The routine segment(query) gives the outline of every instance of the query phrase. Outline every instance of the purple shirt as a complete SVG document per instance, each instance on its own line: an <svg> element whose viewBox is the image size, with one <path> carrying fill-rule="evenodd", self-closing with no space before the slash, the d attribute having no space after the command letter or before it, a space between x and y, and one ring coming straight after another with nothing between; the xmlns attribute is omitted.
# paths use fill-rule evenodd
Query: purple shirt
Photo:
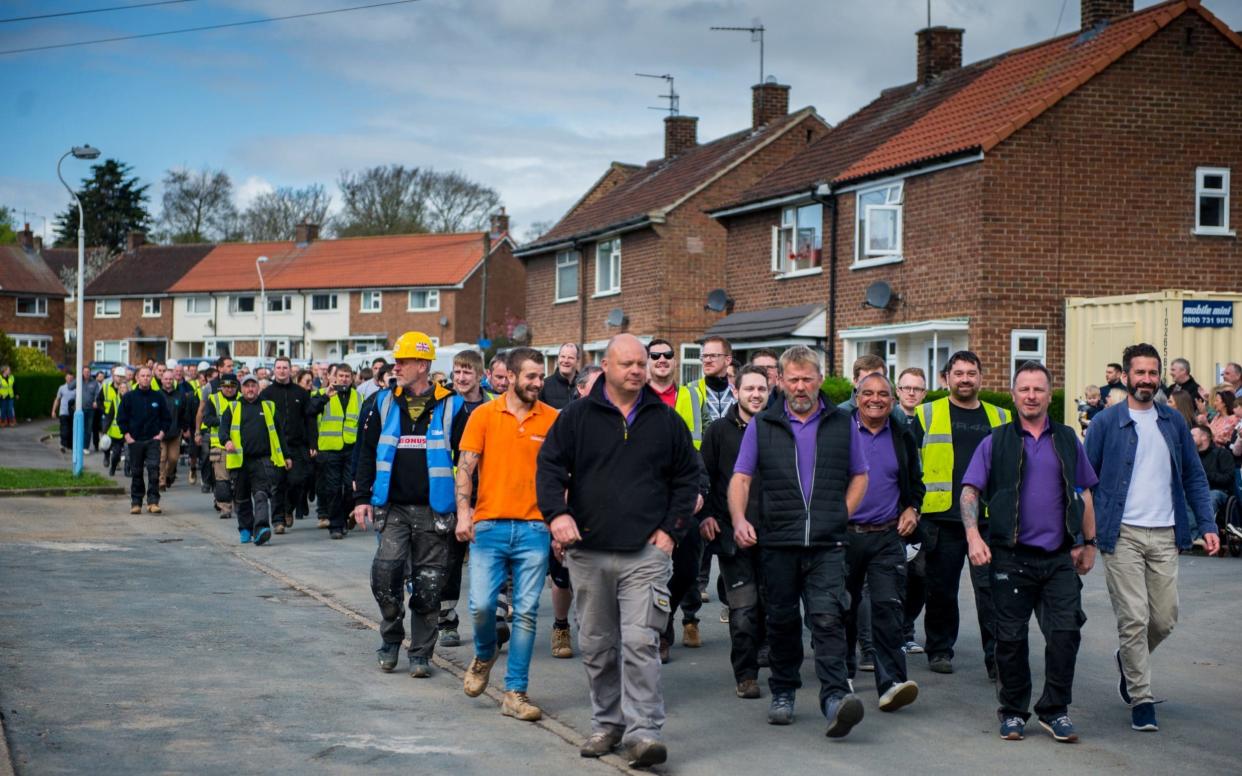
<svg viewBox="0 0 1242 776"><path fill-rule="evenodd" d="M1045 418L1045 428L1037 440L1015 419L1016 427L1023 440L1024 458L1022 478L1019 496L1019 544L1051 551L1060 549L1066 534L1064 513L1066 508L1060 461L1055 451L1050 422ZM963 478L963 485L970 485L983 493L989 480L993 438L989 435L977 448ZM1077 489L1091 489L1098 483L1098 478L1089 463L1080 441L1075 440L1078 450L1075 476Z"/></svg>
<svg viewBox="0 0 1242 776"><path fill-rule="evenodd" d="M857 431L857 438L865 454L869 469L867 490L857 509L850 518L850 523L881 524L895 519L898 514L899 502L898 465L890 419L886 418L884 424L878 432L873 433L860 422L855 414L854 421Z"/></svg>
<svg viewBox="0 0 1242 776"><path fill-rule="evenodd" d="M816 441L818 426L825 409L824 403L821 397L817 410L803 423L790 412L787 401L784 406L786 416L793 431L800 484L804 499L809 503L811 494L816 456ZM756 422L747 424L733 472L753 476L757 468L758 452ZM851 424L849 476L867 473L869 466L856 425Z"/></svg>
<svg viewBox="0 0 1242 776"><path fill-rule="evenodd" d="M632 425L639 407L642 402L641 388L640 395L625 417L625 421L628 426ZM620 409L611 398L608 393L607 386L604 386L603 395L607 403L620 411Z"/></svg>

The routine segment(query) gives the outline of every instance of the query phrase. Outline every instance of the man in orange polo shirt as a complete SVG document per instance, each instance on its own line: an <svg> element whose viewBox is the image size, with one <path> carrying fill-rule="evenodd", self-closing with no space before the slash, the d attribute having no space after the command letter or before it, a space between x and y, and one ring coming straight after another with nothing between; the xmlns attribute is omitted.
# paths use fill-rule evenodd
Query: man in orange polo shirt
<svg viewBox="0 0 1242 776"><path fill-rule="evenodd" d="M513 579L513 621L502 714L526 721L540 720L542 713L527 697L529 667L535 642L537 609L548 568L550 545L549 530L536 503L535 480L537 454L558 412L538 399L544 380L544 355L532 348L515 348L506 357L510 383L505 393L472 412L460 442L456 477L457 539L471 542L469 608L473 620L475 655L464 677L464 693L473 698L483 693L498 653L495 613L499 591L510 573ZM478 472L478 494L471 508L476 468Z"/></svg>

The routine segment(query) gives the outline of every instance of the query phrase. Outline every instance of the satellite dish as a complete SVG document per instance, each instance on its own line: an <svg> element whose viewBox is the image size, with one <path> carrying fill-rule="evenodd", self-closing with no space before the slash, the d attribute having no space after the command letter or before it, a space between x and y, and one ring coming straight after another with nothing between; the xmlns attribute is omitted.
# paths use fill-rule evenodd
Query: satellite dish
<svg viewBox="0 0 1242 776"><path fill-rule="evenodd" d="M619 308L613 308L609 313L605 321L605 324L610 327L621 327L626 323L627 319L622 308L618 307Z"/></svg>
<svg viewBox="0 0 1242 776"><path fill-rule="evenodd" d="M449 324L449 318L446 316L441 316L439 319L439 324L442 328Z"/></svg>
<svg viewBox="0 0 1242 776"><path fill-rule="evenodd" d="M713 289L707 296L706 304L704 309L713 312L731 312L734 302L723 289Z"/></svg>
<svg viewBox="0 0 1242 776"><path fill-rule="evenodd" d="M513 329L511 337L515 342L527 342L529 335L529 327L524 322L516 325Z"/></svg>
<svg viewBox="0 0 1242 776"><path fill-rule="evenodd" d="M889 309L899 298L893 291L890 285L884 281L877 281L867 287L863 304L864 307L870 307L880 309Z"/></svg>

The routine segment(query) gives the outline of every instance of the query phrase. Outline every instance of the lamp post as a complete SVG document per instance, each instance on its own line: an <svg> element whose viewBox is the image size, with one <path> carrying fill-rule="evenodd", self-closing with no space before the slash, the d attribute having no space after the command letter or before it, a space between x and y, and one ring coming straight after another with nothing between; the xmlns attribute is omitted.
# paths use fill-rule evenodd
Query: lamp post
<svg viewBox="0 0 1242 776"><path fill-rule="evenodd" d="M85 235L84 226L84 214L79 197L65 181L61 173L61 163L70 155L79 160L93 160L100 156L100 150L87 144L82 146L74 146L59 159L57 165L57 176L73 199L79 211L78 248L76 291L77 318L76 323L76 360L75 364L77 392L79 399L75 404L75 411L73 417L73 474L78 477L82 473L85 442L84 411L80 400L84 388L82 374L84 355L83 329L84 319L84 273L85 269L84 250Z"/></svg>
<svg viewBox="0 0 1242 776"><path fill-rule="evenodd" d="M259 256L256 260L255 264L259 279L260 287L260 325L259 348L259 365L265 357L265 331L266 309L267 305L264 280L261 265L268 262L268 256Z"/></svg>

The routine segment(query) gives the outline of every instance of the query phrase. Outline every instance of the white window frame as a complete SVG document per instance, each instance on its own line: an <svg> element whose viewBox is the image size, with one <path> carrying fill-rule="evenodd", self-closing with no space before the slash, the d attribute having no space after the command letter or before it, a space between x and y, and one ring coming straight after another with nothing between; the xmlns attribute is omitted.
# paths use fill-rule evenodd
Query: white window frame
<svg viewBox="0 0 1242 776"><path fill-rule="evenodd" d="M440 294L439 289L433 288L422 288L420 289L409 289L407 296L407 312L434 312L440 310ZM415 306L415 294L424 294L424 306Z"/></svg>
<svg viewBox="0 0 1242 776"><path fill-rule="evenodd" d="M225 344L227 348L228 357L234 358L234 340L226 338L213 338L204 341L204 358L209 360L217 358L223 355L220 351L220 345Z"/></svg>
<svg viewBox="0 0 1242 776"><path fill-rule="evenodd" d="M621 237L615 237L609 240L600 241L596 246L595 298L620 294L621 290ZM603 263L600 258L604 253L607 249L609 277L604 278L602 273ZM608 285L602 285L606 279Z"/></svg>
<svg viewBox="0 0 1242 776"><path fill-rule="evenodd" d="M292 296L288 294L275 294L273 295L266 295L267 313L272 314L278 314L290 312L292 309ZM277 306L273 307L274 302Z"/></svg>
<svg viewBox="0 0 1242 776"><path fill-rule="evenodd" d="M360 292L360 313L378 313L382 312L382 292L377 290L365 290ZM374 303L368 306L368 300L370 300Z"/></svg>
<svg viewBox="0 0 1242 776"><path fill-rule="evenodd" d="M381 351L385 349L384 342L379 339L360 339L350 343L349 352L355 354L363 354Z"/></svg>
<svg viewBox="0 0 1242 776"><path fill-rule="evenodd" d="M904 181L895 181L857 191L855 201L855 260L850 269L858 269L903 261L904 201ZM865 247L870 244L871 214L877 212L891 212L895 214L896 228L896 237L894 249L879 251L870 251ZM884 204L863 204L863 197L881 191L886 192Z"/></svg>
<svg viewBox="0 0 1242 776"><path fill-rule="evenodd" d="M209 295L194 295L185 297L185 311L188 316L206 316L211 314L212 310L212 297ZM206 309L201 311L197 309L203 301L206 303Z"/></svg>
<svg viewBox="0 0 1242 776"><path fill-rule="evenodd" d="M773 227L772 238L771 265L772 272L780 279L822 274L823 227L823 213L822 204L814 202L803 202L782 208L780 216L780 225ZM820 264L802 269L790 269L791 263L783 245L795 246L799 230L797 218L800 209L818 206L820 215L815 227L820 245Z"/></svg>
<svg viewBox="0 0 1242 776"><path fill-rule="evenodd" d="M1011 330L1010 345L1010 371L1009 376L1011 384L1014 377L1019 359L1024 362L1033 360L1046 365L1047 343L1047 331L1042 329L1038 330L1028 329ZM1037 338L1040 346L1035 350L1019 351L1018 344L1021 338Z"/></svg>
<svg viewBox="0 0 1242 776"><path fill-rule="evenodd" d="M120 298L102 298L96 300L94 318L117 318L121 317L122 304ZM115 312L109 312L108 308L111 306L111 303L115 303Z"/></svg>
<svg viewBox="0 0 1242 776"><path fill-rule="evenodd" d="M1195 227L1192 233L1200 235L1223 236L1235 236L1236 232L1230 229L1229 219L1231 178L1229 168L1200 167L1196 169L1195 186L1194 215ZM1221 200L1223 219L1222 225L1202 225L1200 221L1202 199L1209 198ZM1205 177L1219 175L1222 179L1222 189L1205 188Z"/></svg>
<svg viewBox="0 0 1242 776"><path fill-rule="evenodd" d="M681 385L688 384L703 377L702 368L701 345L692 343L681 344L679 358L679 376Z"/></svg>
<svg viewBox="0 0 1242 776"><path fill-rule="evenodd" d="M24 347L36 349L47 355L49 351L52 337L45 335L11 334L10 337L13 340L15 347Z"/></svg>
<svg viewBox="0 0 1242 776"><path fill-rule="evenodd" d="M229 303L228 310L230 315L250 315L257 314L259 310L259 304L257 296L252 294L231 294L229 297ZM241 299L251 299L252 310L242 310L239 303Z"/></svg>
<svg viewBox="0 0 1242 776"><path fill-rule="evenodd" d="M311 299L310 312L315 313L323 313L338 311L338 295L335 293L316 293L311 295ZM323 308L315 308L315 299L323 296L327 301L327 306Z"/></svg>
<svg viewBox="0 0 1242 776"><path fill-rule="evenodd" d="M44 296L20 296L15 298L15 314L19 317L48 317L48 298ZM34 312L21 312L21 306L23 301L28 302L33 302L34 306Z"/></svg>
<svg viewBox="0 0 1242 776"><path fill-rule="evenodd" d="M129 363L129 340L96 340L94 348L95 356L94 361L114 361L125 364ZM106 350L109 346L116 347L117 359L107 358L107 354Z"/></svg>
<svg viewBox="0 0 1242 776"><path fill-rule="evenodd" d="M574 250L558 252L555 257L554 274L554 303L577 302L580 278L579 273L581 264L578 252ZM569 268L573 266L576 281L571 289L563 289L561 281L561 270Z"/></svg>
<svg viewBox="0 0 1242 776"><path fill-rule="evenodd" d="M157 297L145 297L143 300L143 308L142 317L147 318L157 318L162 316L162 299Z"/></svg>

